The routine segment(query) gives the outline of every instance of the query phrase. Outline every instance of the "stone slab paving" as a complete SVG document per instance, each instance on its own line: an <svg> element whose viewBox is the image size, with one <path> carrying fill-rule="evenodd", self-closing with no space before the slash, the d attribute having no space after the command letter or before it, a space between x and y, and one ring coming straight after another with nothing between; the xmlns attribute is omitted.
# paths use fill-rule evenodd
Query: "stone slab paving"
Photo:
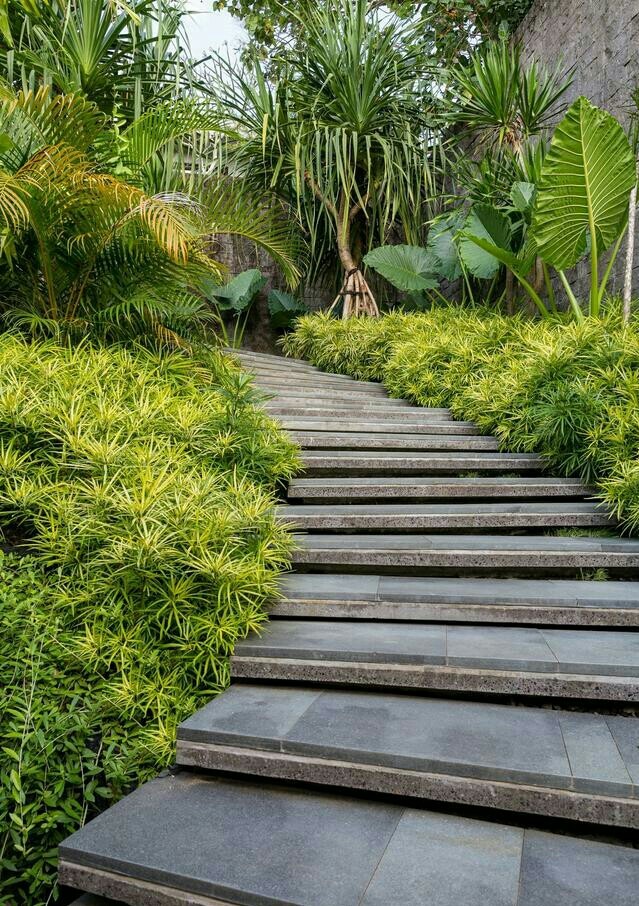
<svg viewBox="0 0 639 906"><path fill-rule="evenodd" d="M347 624L338 621L289 619L271 622L261 637L253 636L237 644L237 656L354 661L394 664L427 664L524 671L574 673L639 677L639 634L631 632L605 632L566 629L554 630L532 627L467 626L439 624L416 625L376 622Z"/></svg>
<svg viewBox="0 0 639 906"><path fill-rule="evenodd" d="M603 569L633 571L639 569L639 541L621 538L494 535L412 534L316 534L295 536L297 546L292 558L294 565L310 565L318 568L337 567L356 569L384 568L397 571L412 569L424 571L435 569L460 572L473 570L493 573L498 570L548 573L552 570L574 572L585 569Z"/></svg>
<svg viewBox="0 0 639 906"><path fill-rule="evenodd" d="M639 586L634 582L540 579L466 578L387 576L330 573L326 574L292 573L280 579L281 596L271 608L271 616L278 618L298 617L366 621L425 621L483 623L494 625L499 623L599 627L639 627Z"/></svg>
<svg viewBox="0 0 639 906"><path fill-rule="evenodd" d="M592 492L578 480L540 477L503 478L497 477L448 478L436 477L398 477L388 476L383 478L360 477L344 478L302 478L290 480L288 492L288 500L303 499L375 499L402 498L431 499L444 498L452 502L459 498L512 498L522 500L529 498L580 498L592 496Z"/></svg>
<svg viewBox="0 0 639 906"><path fill-rule="evenodd" d="M415 472L425 475L432 473L450 473L483 471L514 472L543 471L544 465L541 459L534 455L493 452L466 453L458 452L447 452L355 451L347 450L336 452L316 450L304 450L301 457L305 471L310 474L317 472L330 472L340 474L390 473L390 475L399 475Z"/></svg>
<svg viewBox="0 0 639 906"><path fill-rule="evenodd" d="M639 699L639 633L639 605L639 582L578 580L581 571L602 568L637 577L639 542L605 536L551 537L540 529L602 526L609 520L579 481L546 477L541 457L502 452L470 422L455 422L449 409L423 409L387 396L381 385L323 372L306 362L241 351L235 357L254 375L264 408L301 442L306 475L292 482L288 499L312 502L282 507L278 515L316 533L298 536L294 564L301 572L284 577L267 631L240 643L232 660L232 676L243 679L180 727L177 762L190 770L149 783L91 822L61 847L61 881L93 895L77 906L108 906L115 901L138 906L596 906L603 902L635 906L639 887L639 850L493 822L406 806L419 800L515 811L529 825L538 814L615 828L639 828L639 720L618 708ZM530 695L541 696L552 708L520 705ZM385 798L350 798L345 789L384 794ZM587 702L603 699L608 713L598 713ZM556 708L563 697L578 701L570 710ZM553 569L576 578L552 580Z"/></svg>
<svg viewBox="0 0 639 906"><path fill-rule="evenodd" d="M62 845L62 881L89 884L126 897L125 902L175 906L177 890L187 892L181 903L208 905L223 902L245 906L444 906L598 906L602 903L635 906L639 881L639 850L451 815L296 788L276 787L185 774L153 780L97 818Z"/></svg>
<svg viewBox="0 0 639 906"><path fill-rule="evenodd" d="M178 740L210 746L229 745L353 764L372 765L403 770L593 794L618 800L638 798L639 760L630 754L633 745L639 752L639 719L617 718L608 723L602 715L574 713L455 700L435 699L404 695L336 690L332 691L240 684L181 724ZM639 827L639 801L635 819ZM628 763L621 754L625 747ZM324 769L324 783L330 773Z"/></svg>
<svg viewBox="0 0 639 906"><path fill-rule="evenodd" d="M331 530L403 530L407 531L467 529L593 527L611 526L615 523L598 504L587 502L541 502L533 503L512 502L496 504L479 503L471 504L404 504L296 505L288 505L278 508L278 518L303 530L316 530L324 532Z"/></svg>
<svg viewBox="0 0 639 906"><path fill-rule="evenodd" d="M292 438L304 450L324 449L351 450L357 449L368 450L459 450L463 452L482 450L499 451L499 445L495 438L479 436L466 436L430 434L355 432L347 432L333 433L325 431L290 431Z"/></svg>

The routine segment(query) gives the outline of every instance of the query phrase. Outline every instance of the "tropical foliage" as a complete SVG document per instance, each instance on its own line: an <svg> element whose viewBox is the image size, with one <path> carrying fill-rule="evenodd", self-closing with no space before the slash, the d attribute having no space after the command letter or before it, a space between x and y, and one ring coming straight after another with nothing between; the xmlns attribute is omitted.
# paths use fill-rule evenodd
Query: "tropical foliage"
<svg viewBox="0 0 639 906"><path fill-rule="evenodd" d="M639 532L639 326L635 323L624 329L615 309L604 319L589 319L578 324L558 315L541 322L519 316L505 317L485 309L442 308L427 314L393 314L377 321L362 320L344 323L319 315L304 317L285 341L286 352L330 371L383 382L393 396L403 397L423 406L449 406L456 418L473 420L485 433L495 433L509 451L540 452L555 471L581 476L596 485L601 498L630 531Z"/></svg>
<svg viewBox="0 0 639 906"><path fill-rule="evenodd" d="M240 137L228 145L233 172L250 181L258 193L267 190L287 204L308 235L316 273L328 255L333 262L338 255L346 292L359 266L363 252L385 238L397 224L409 240L418 238L425 217L424 200L431 176L433 108L427 102L428 79L434 64L418 28L368 8L366 0L334 0L319 4L303 18L304 41L281 49L279 75L272 83L259 65L244 73L220 57L213 86L219 101L222 122Z"/></svg>
<svg viewBox="0 0 639 906"><path fill-rule="evenodd" d="M266 601L274 595L277 572L286 564L291 541L274 515L274 487L296 469L297 451L255 405L256 390L231 362L213 353L196 360L177 354L60 348L52 342L34 344L5 333L0 338L0 524L16 549L27 548L34 560L5 562L0 605L0 679L4 693L0 705L0 901L36 905L47 903L55 873L56 846L66 835L125 788L170 763L176 724L225 686L228 678L227 658L236 640L264 622Z"/></svg>

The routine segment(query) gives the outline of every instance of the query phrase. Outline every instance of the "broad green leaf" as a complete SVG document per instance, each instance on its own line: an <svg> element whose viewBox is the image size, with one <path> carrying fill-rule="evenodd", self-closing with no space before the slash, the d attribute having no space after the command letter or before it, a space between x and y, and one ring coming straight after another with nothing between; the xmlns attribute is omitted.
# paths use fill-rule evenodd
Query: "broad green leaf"
<svg viewBox="0 0 639 906"><path fill-rule="evenodd" d="M532 264L528 266L516 255L511 251L501 248L485 238L477 236L465 231L462 235L464 242L470 245L474 245L480 250L501 264L505 265L515 273L521 276L525 276L530 271Z"/></svg>
<svg viewBox="0 0 639 906"><path fill-rule="evenodd" d="M437 270L437 262L432 253L423 248L409 245L398 245L394 246L384 246L373 250L364 257L364 263L382 276L397 289L402 292L416 292L423 291L437 287L439 282L434 275Z"/></svg>
<svg viewBox="0 0 639 906"><path fill-rule="evenodd" d="M495 276L502 262L498 256L488 251L486 247L475 242L473 238L480 238L493 247L510 252L511 238L511 225L507 216L489 205L483 204L475 204L471 210L466 220L465 227L459 242L460 255L469 272L475 277L489 279Z"/></svg>
<svg viewBox="0 0 639 906"><path fill-rule="evenodd" d="M239 274L228 283L220 286L214 285L208 280L204 292L211 297L224 309L231 309L238 313L243 312L253 301L255 297L265 285L266 280L258 269L250 269Z"/></svg>
<svg viewBox="0 0 639 906"><path fill-rule="evenodd" d="M269 294L268 299L268 308L272 324L277 327L289 327L296 317L308 312L308 308L303 301L286 292L274 288Z"/></svg>
<svg viewBox="0 0 639 906"><path fill-rule="evenodd" d="M525 215L529 215L532 211L535 199L536 187L534 183L526 182L515 182L511 191L511 199L516 210Z"/></svg>
<svg viewBox="0 0 639 906"><path fill-rule="evenodd" d="M464 217L462 213L455 212L433 222L429 230L428 239L426 248L437 261L437 274L443 279L453 281L459 278L462 272L455 239L463 223Z"/></svg>
<svg viewBox="0 0 639 906"><path fill-rule="evenodd" d="M557 128L543 166L532 227L539 253L546 262L561 270L574 266L584 253L588 233L594 231L599 253L611 246L619 236L627 217L629 196L636 179L634 157L624 130L614 117L592 105L585 97L574 102Z"/></svg>

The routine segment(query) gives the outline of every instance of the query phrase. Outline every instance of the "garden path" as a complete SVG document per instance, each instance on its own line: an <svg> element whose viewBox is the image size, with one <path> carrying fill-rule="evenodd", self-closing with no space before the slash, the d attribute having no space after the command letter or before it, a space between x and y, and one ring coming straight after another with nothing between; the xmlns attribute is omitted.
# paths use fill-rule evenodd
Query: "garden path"
<svg viewBox="0 0 639 906"><path fill-rule="evenodd" d="M180 726L176 771L145 785L74 835L61 849L61 878L68 885L128 904L290 906L590 906L603 902L635 906L639 881L639 770L639 541L620 537L608 517L579 480L548 477L538 456L501 452L494 438L481 436L473 424L456 422L447 410L418 408L388 397L381 386L322 373L304 362L242 351L240 360L270 397L264 404L302 447L305 471L291 482L279 516L302 534L267 631L238 645L232 663L232 688Z"/></svg>

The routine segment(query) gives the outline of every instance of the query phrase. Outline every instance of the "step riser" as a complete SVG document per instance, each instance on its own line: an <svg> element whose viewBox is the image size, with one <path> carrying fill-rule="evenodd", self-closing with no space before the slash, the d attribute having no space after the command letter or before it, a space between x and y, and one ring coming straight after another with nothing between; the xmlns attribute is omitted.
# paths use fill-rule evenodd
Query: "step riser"
<svg viewBox="0 0 639 906"><path fill-rule="evenodd" d="M403 414L408 409L408 405L405 401L392 399L384 397L368 397L355 394L351 395L343 394L338 395L318 392L306 395L289 387L285 393L279 393L262 387L261 391L270 397L266 402L270 405L279 408L299 407L311 406L315 409L319 408L334 409L336 406L343 409L360 413L379 413L394 412L400 409ZM434 419L441 420L439 415L434 415Z"/></svg>
<svg viewBox="0 0 639 906"><path fill-rule="evenodd" d="M232 678L263 682L270 681L364 688L403 689L415 692L436 692L574 699L582 701L600 701L636 704L639 699L639 679L622 679L618 677L557 674L546 674L534 672L443 667L430 665L392 665L375 663L298 659L279 657L264 658L236 655L231 660Z"/></svg>
<svg viewBox="0 0 639 906"><path fill-rule="evenodd" d="M221 900L180 890L175 888L126 876L122 874L89 867L61 859L58 866L59 884L107 897L117 903L125 903L131 906L235 906L231 900Z"/></svg>
<svg viewBox="0 0 639 906"><path fill-rule="evenodd" d="M375 621L388 621L490 624L514 625L590 627L605 628L639 628L639 608L604 608L577 606L569 607L510 604L482 604L478 605L431 602L426 603L369 601L349 600L346 595L343 600L281 600L271 607L270 616L275 618L332 619Z"/></svg>
<svg viewBox="0 0 639 906"><path fill-rule="evenodd" d="M601 569L616 577L636 578L637 562L620 556L608 555L575 557L568 561L547 554L525 558L517 555L493 554L489 560L468 556L448 555L428 552L421 555L412 553L386 555L382 553L377 556L368 551L362 554L358 552L322 551L316 553L306 551L294 553L292 560L294 568L303 567L306 572L328 573L338 571L342 573L363 574L374 572L384 576L433 577L477 576L483 578L581 578L583 573L590 573Z"/></svg>
<svg viewBox="0 0 639 906"><path fill-rule="evenodd" d="M469 422L455 422L450 414L426 409L402 409L377 407L369 419L384 424L384 430L404 425L417 423L424 428L433 427L439 431L448 426L451 431L462 429L477 432L476 426ZM306 422L309 418L318 420L333 419L341 420L347 426L343 429L347 431L354 418L362 418L358 412L354 417L351 407L346 406L337 400L325 405L314 401L311 408L293 404L288 406L277 400L268 400L263 405L274 417L302 419Z"/></svg>
<svg viewBox="0 0 639 906"><path fill-rule="evenodd" d="M407 434L419 437L425 435L441 435L458 438L479 437L479 431L473 427L459 426L452 422L440 424L413 424L374 422L353 422L345 417L341 423L336 421L330 422L290 419L281 416L278 420L283 428L289 431L304 434L310 432L332 434L357 434L361 433L384 434Z"/></svg>
<svg viewBox="0 0 639 906"><path fill-rule="evenodd" d="M502 810L626 828L639 828L639 801L523 784L432 773L373 764L323 759L310 756L243 748L232 745L212 745L178 739L177 760L180 765L215 771L221 771L356 790L396 797L426 800Z"/></svg>
<svg viewBox="0 0 639 906"><path fill-rule="evenodd" d="M425 516L421 515L391 516L334 516L290 516L280 513L278 519L302 531L374 533L381 532L415 533L420 531L429 532L484 531L489 532L494 529L506 529L583 528L606 527L613 524L604 514L512 514L481 516Z"/></svg>
<svg viewBox="0 0 639 906"><path fill-rule="evenodd" d="M296 382L295 387L310 394L318 390L323 390L338 394L342 392L355 393L359 395L372 395L386 397L388 392L379 384L366 384L340 379L333 379L322 376L306 379L296 375L287 374L279 376L255 374L255 382L261 386L279 389L290 389L292 381Z"/></svg>
<svg viewBox="0 0 639 906"><path fill-rule="evenodd" d="M501 480L479 479L422 482L406 480L402 482L355 482L345 481L335 482L300 480L293 479L289 484L287 497L291 500L303 500L336 503L343 501L378 501L399 499L420 500L447 500L454 501L470 499L477 501L484 499L490 503L493 499L518 501L524 499L528 502L549 499L592 499L592 491L576 483L552 483L541 481L525 480L517 484L509 484Z"/></svg>
<svg viewBox="0 0 639 906"><path fill-rule="evenodd" d="M432 451L459 451L463 453L478 451L498 452L500 444L494 439L481 436L473 437L428 436L395 434L377 436L373 434L341 433L337 435L332 435L326 432L300 432L292 431L290 433L294 441L304 450L362 450L366 451L379 450Z"/></svg>

